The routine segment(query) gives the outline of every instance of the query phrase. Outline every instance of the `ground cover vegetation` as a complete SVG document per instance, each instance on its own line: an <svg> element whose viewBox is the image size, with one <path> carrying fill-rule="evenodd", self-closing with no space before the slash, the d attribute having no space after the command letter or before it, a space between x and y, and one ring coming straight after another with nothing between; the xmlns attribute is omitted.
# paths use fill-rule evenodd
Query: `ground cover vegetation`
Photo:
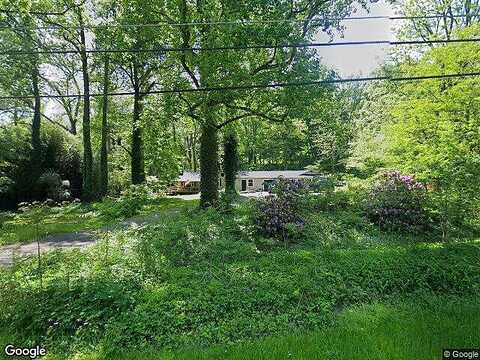
<svg viewBox="0 0 480 360"><path fill-rule="evenodd" d="M478 189L480 174L480 85L478 76L460 76L401 82L371 82L360 85L324 83L313 86L259 87L255 85L339 79L314 49L282 45L309 43L322 31L336 38L344 25L340 20L371 4L363 1L144 1L36 1L0 2L0 245L31 242L49 234L99 230L96 243L89 248L47 252L38 257L15 259L11 267L0 268L0 344L45 345L50 359L225 358L329 358L380 359L437 358L443 346L479 347L478 323L480 283L480 201ZM465 40L479 37L479 2L427 0L394 2L397 12L414 18L398 25L397 38L404 40ZM377 70L378 76L407 77L475 73L480 69L480 44L470 41L401 48L391 52L390 59ZM240 170L267 170L306 169L318 175L307 181L279 179L267 198L248 199L235 191L235 175ZM201 172L201 195L198 201L170 198L167 191L181 171ZM126 220L138 217L148 220L139 225L121 226ZM226 192L219 191L219 179L225 177ZM110 96L111 92L132 93L128 96ZM45 98L43 94L69 96Z"/></svg>
<svg viewBox="0 0 480 360"><path fill-rule="evenodd" d="M303 199L308 205L300 213L306 220L300 236L266 234L255 220L256 201L240 201L227 213L213 209L205 211L192 208L166 210L158 223L138 228L109 233L90 250L52 253L43 256L41 272L35 259L2 273L2 325L12 329L11 336L23 343L42 343L67 357L91 347L101 357L110 357L116 349L140 350L146 345L161 349L229 344L263 337L285 335L293 331L313 331L334 326L338 320L337 315L356 305L406 299L417 296L451 296L462 297L478 295L480 247L474 237L469 242L463 233L461 239L443 242L440 234L424 238L397 232L386 233L360 213L340 206L334 211L313 210L318 208L317 200Z"/></svg>
<svg viewBox="0 0 480 360"><path fill-rule="evenodd" d="M326 329L313 332L292 334L282 337L275 337L232 345L217 346L208 349L202 348L193 348L181 351L164 351L154 348L137 351L116 352L114 356L118 359L206 359L276 359L280 358L315 359L334 357L346 359L409 359L413 358L432 359L439 357L439 351L445 343L454 343L465 348L477 342L478 302L475 298L465 298L461 300L457 298L417 297L417 299L398 302L366 305L355 307L342 314L335 325ZM99 353L91 352L80 355L79 359L99 359Z"/></svg>

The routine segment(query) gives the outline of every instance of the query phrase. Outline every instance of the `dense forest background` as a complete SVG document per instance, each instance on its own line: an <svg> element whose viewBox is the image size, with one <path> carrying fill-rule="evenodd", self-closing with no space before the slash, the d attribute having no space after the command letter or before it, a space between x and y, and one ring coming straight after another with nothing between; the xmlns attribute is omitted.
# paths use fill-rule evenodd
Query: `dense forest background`
<svg viewBox="0 0 480 360"><path fill-rule="evenodd" d="M351 15L356 6L369 7L367 2L335 1L226 2L222 1L44 1L2 2L0 62L1 125L0 132L0 201L3 208L15 206L18 202L45 199L60 180L70 180L72 195L88 201L119 193L131 184L141 184L152 178L168 185L183 171L202 171L202 205L216 203L218 178L222 172L222 141L230 134L238 140L240 170L309 169L342 177L349 174L366 178L383 169L397 169L415 176L439 190L436 194L458 211L466 211L465 204L476 201L479 157L478 77L459 77L406 82L379 81L335 84L340 76L325 66L315 48L281 46L311 42L320 31L332 35L343 28L342 19ZM478 71L479 46L477 42L450 43L451 39L470 39L478 37L479 5L474 1L407 1L393 3L397 12L413 19L396 22L396 37L401 40L424 40L423 45L394 47L387 62L374 75L394 77L471 73ZM252 87L259 84L317 82L321 83L304 86Z"/></svg>

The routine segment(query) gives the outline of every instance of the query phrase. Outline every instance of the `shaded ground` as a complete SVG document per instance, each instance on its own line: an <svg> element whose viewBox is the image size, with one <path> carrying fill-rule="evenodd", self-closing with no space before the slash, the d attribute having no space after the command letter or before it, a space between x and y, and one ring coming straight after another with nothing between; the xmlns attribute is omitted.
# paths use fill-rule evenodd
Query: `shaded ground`
<svg viewBox="0 0 480 360"><path fill-rule="evenodd" d="M11 266L16 258L28 256L37 255L39 250L41 253L58 249L86 248L94 244L101 234L112 230L127 229L125 228L140 226L147 224L154 223L160 218L161 214L157 214L146 216L135 217L124 221L114 226L101 228L101 230L70 233L48 235L38 242L34 242L25 244L17 244L2 246L0 248L0 266Z"/></svg>
<svg viewBox="0 0 480 360"><path fill-rule="evenodd" d="M0 246L0 266L11 266L16 258L21 258L27 256L37 255L39 250L41 253L58 249L86 248L94 244L102 233L113 230L124 229L133 226L140 226L151 223L155 223L164 214L160 213L156 213L146 216L138 216L124 221L113 226L103 227L98 230L90 230L67 233L54 234L43 237L38 244L36 241L23 244L19 243L8 245ZM167 198L186 200L195 200L200 198L200 194L191 194L187 195L182 195L170 196ZM242 193L241 196L249 198L258 198L268 196L270 193L262 192L257 192L253 193Z"/></svg>
<svg viewBox="0 0 480 360"><path fill-rule="evenodd" d="M195 194L172 195L166 197L168 198L176 199L189 200L196 200L200 199L200 193ZM239 194L243 197L252 198L259 198L264 197L270 195L270 193L266 192L253 192L249 193L247 192L243 192Z"/></svg>

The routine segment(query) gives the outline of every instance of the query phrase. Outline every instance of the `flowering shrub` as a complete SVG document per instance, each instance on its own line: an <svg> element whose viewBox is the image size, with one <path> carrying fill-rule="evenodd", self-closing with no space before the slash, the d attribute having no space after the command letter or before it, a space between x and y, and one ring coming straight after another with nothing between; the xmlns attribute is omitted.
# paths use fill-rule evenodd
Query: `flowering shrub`
<svg viewBox="0 0 480 360"><path fill-rule="evenodd" d="M283 240L293 237L292 235L298 234L304 228L304 221L298 214L297 207L290 197L278 197L270 196L261 200L260 199L257 205L257 209L256 224L261 234L267 237L274 238L279 238Z"/></svg>
<svg viewBox="0 0 480 360"><path fill-rule="evenodd" d="M307 190L307 186L305 182L301 180L295 179L290 179L280 178L277 183L273 186L272 192L279 197L288 197L292 198L304 194Z"/></svg>
<svg viewBox="0 0 480 360"><path fill-rule="evenodd" d="M411 176L403 175L397 171L390 171L381 175L379 179L375 182L369 194L366 210L367 210L367 217L382 228L394 230L418 231L425 227L427 218L424 207L426 191L426 187Z"/></svg>
<svg viewBox="0 0 480 360"><path fill-rule="evenodd" d="M257 210L255 220L256 225L259 231L263 236L285 240L293 238L299 235L302 231L305 224L303 219L299 214L299 210L301 206L301 196L306 192L307 188L306 184L302 181L294 179L280 179L274 187L273 190L274 195L261 200L257 204Z"/></svg>

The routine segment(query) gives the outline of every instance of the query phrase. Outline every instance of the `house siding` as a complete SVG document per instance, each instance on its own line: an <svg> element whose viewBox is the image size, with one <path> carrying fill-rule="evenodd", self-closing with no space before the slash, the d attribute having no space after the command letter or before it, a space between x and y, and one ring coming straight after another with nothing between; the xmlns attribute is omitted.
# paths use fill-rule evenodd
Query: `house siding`
<svg viewBox="0 0 480 360"><path fill-rule="evenodd" d="M309 177L304 175L306 171L254 171L250 172L240 172L235 179L235 187L238 192L260 192L264 191L264 185L265 181L277 181L281 178L292 179L304 179ZM196 173L191 173L185 172L179 179L175 191L178 192L199 192L200 188L200 174ZM219 177L219 189L223 189L225 182L223 177ZM246 181L246 189L242 191L242 181ZM184 186L187 182L190 186Z"/></svg>
<svg viewBox="0 0 480 360"><path fill-rule="evenodd" d="M235 182L235 186L237 191L242 192L242 180L243 180L247 181L247 188L245 192L255 192L264 191L264 186L263 188L264 181L269 179L249 178L237 178ZM248 185L249 183L248 184L249 179L253 181L253 185L251 186Z"/></svg>

